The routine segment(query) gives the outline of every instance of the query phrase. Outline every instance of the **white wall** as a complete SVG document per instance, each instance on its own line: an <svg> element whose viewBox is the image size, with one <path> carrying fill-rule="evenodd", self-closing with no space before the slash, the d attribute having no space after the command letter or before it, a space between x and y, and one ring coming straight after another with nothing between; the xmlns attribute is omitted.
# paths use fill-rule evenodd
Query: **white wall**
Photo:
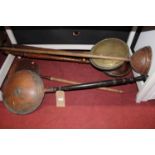
<svg viewBox="0 0 155 155"><path fill-rule="evenodd" d="M139 37L134 50L136 51L141 48L145 46L151 46L152 50L152 58L151 65L149 73L148 72L149 77L146 82L142 85L141 86L137 95L136 101L139 103L142 101L147 101L153 99L155 99L155 52L154 54L155 50L155 27L149 27L151 28L145 27L144 28Z"/></svg>

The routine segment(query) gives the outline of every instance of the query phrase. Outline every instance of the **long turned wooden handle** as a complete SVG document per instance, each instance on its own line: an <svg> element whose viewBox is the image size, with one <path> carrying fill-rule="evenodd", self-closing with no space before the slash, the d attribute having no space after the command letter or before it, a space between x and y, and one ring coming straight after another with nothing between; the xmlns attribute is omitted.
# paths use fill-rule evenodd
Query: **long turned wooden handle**
<svg viewBox="0 0 155 155"><path fill-rule="evenodd" d="M15 52L6 52L8 55L8 53L11 54L23 57L38 59L49 60L54 60L65 61L72 62L83 63L87 63L88 65L89 61L89 60L85 58L77 58L67 57L61 56L51 55L39 54L29 53L21 52L17 52L13 51Z"/></svg>
<svg viewBox="0 0 155 155"><path fill-rule="evenodd" d="M60 82L70 84L80 84L80 83L73 81L68 80L60 78L53 77L47 76L40 76L43 78L48 80ZM124 93L124 91L122 90L120 90L112 88L100 87L102 88L96 88L98 89L112 92L119 93Z"/></svg>
<svg viewBox="0 0 155 155"><path fill-rule="evenodd" d="M88 53L84 52L85 53L81 52L73 52L60 50L46 49L41 49L37 48L39 49L35 48L36 49L32 48L33 49L26 48L10 47L0 47L0 50L6 51L17 52L33 53L38 54L46 54L53 55L68 56L77 57L88 58L103 59L121 60L122 61L130 61L130 59L129 58L119 57L106 56L100 55L89 54L89 51Z"/></svg>

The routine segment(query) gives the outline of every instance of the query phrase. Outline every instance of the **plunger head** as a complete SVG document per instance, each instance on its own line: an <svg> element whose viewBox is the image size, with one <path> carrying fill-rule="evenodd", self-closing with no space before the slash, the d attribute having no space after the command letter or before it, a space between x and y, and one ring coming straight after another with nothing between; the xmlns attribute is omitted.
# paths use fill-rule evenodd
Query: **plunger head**
<svg viewBox="0 0 155 155"><path fill-rule="evenodd" d="M3 100L4 104L8 110L14 113L19 114L27 114L32 112L38 108L42 101L44 94L44 86L41 78L35 73L29 70L22 70L17 72L8 79L4 85L3 94Z"/></svg>
<svg viewBox="0 0 155 155"><path fill-rule="evenodd" d="M131 56L131 58L130 63L132 67L136 72L141 74L143 75L147 75L150 69L152 57L152 52L151 47L147 46L145 47L144 47L140 49Z"/></svg>

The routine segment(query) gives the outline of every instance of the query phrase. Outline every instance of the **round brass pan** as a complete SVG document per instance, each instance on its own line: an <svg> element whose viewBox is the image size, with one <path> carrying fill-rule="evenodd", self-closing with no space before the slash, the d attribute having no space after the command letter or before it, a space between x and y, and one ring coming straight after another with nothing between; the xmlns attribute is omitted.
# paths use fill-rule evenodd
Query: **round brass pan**
<svg viewBox="0 0 155 155"><path fill-rule="evenodd" d="M92 48L91 53L91 54L98 55L106 56L121 57L128 58L129 54L129 49L126 43L123 41L119 39L113 38L107 38L109 39L105 39L99 42ZM124 62L125 61L117 60L99 59L91 58L90 61L92 65L99 69L104 70L113 70L117 68L123 64Z"/></svg>

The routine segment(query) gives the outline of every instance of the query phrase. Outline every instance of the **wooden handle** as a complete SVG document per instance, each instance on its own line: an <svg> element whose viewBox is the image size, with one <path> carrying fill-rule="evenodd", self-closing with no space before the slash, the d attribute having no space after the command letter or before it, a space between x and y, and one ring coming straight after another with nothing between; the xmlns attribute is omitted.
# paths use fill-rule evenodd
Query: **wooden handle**
<svg viewBox="0 0 155 155"><path fill-rule="evenodd" d="M80 84L80 83L73 81L68 80L59 78L46 76L40 76L43 78L48 80L60 82L70 84ZM98 88L96 89L103 90L117 93L124 93L124 91L122 90L120 90L112 88L100 87L102 88Z"/></svg>
<svg viewBox="0 0 155 155"><path fill-rule="evenodd" d="M88 58L103 59L121 60L122 61L130 61L130 59L129 58L119 57L106 56L100 55L89 54L89 52L85 53L87 52L83 53L84 52L79 52L75 53L77 52L64 51L60 50L46 49L40 49L34 48L36 49L32 48L34 49L23 48L9 47L1 47L0 50L7 51L15 52L13 51L20 52L30 53L41 54L57 55L64 56L68 56L77 57Z"/></svg>
<svg viewBox="0 0 155 155"><path fill-rule="evenodd" d="M74 58L59 56L50 55L40 54L29 53L21 52L17 52L13 51L15 52L6 52L8 55L8 53L11 54L24 57L38 59L54 60L65 61L73 62L82 63L89 63L89 60L85 58Z"/></svg>

